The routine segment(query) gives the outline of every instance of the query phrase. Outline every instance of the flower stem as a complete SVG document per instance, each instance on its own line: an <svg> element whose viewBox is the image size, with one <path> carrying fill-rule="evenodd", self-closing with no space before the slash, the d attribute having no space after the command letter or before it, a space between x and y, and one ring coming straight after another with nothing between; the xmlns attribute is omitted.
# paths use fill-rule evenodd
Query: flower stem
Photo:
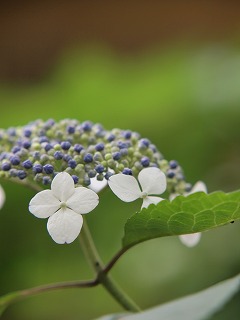
<svg viewBox="0 0 240 320"><path fill-rule="evenodd" d="M132 300L116 283L111 277L110 275L104 272L104 267L100 257L98 253L93 240L87 224L86 219L85 219L80 235L80 243L82 247L84 253L89 263L95 272L99 281L105 288L118 302L121 305L128 311L137 312L141 310Z"/></svg>

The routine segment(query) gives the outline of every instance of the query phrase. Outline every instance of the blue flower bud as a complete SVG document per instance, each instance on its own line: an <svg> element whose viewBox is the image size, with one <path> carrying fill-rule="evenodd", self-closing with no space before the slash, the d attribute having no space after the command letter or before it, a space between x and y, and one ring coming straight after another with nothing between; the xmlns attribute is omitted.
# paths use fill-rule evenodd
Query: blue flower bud
<svg viewBox="0 0 240 320"><path fill-rule="evenodd" d="M11 153L16 153L22 149L18 146L14 146L11 151L13 152Z"/></svg>
<svg viewBox="0 0 240 320"><path fill-rule="evenodd" d="M98 143L95 147L95 148L97 151L101 151L104 150L104 146L105 148L104 143Z"/></svg>
<svg viewBox="0 0 240 320"><path fill-rule="evenodd" d="M114 152L113 155L113 159L117 161L118 160L121 158L121 153L119 152Z"/></svg>
<svg viewBox="0 0 240 320"><path fill-rule="evenodd" d="M77 184L79 180L78 176L74 175L72 175L73 180L75 184Z"/></svg>
<svg viewBox="0 0 240 320"><path fill-rule="evenodd" d="M40 173L42 173L43 168L41 164L37 164L33 165L33 168L32 169L35 174Z"/></svg>
<svg viewBox="0 0 240 320"><path fill-rule="evenodd" d="M12 156L10 159L12 165L19 165L20 163L20 158L17 156Z"/></svg>
<svg viewBox="0 0 240 320"><path fill-rule="evenodd" d="M84 121L86 122L83 122L81 126L84 131L91 131L92 127L92 123L88 121Z"/></svg>
<svg viewBox="0 0 240 320"><path fill-rule="evenodd" d="M29 159L27 160L25 160L22 164L22 165L25 169L29 169L32 168L33 164L32 163Z"/></svg>
<svg viewBox="0 0 240 320"><path fill-rule="evenodd" d="M57 160L61 160L63 157L63 153L59 151L56 151L54 154L54 158Z"/></svg>
<svg viewBox="0 0 240 320"><path fill-rule="evenodd" d="M27 173L23 170L18 170L18 171L17 175L20 180L22 180L27 177Z"/></svg>
<svg viewBox="0 0 240 320"><path fill-rule="evenodd" d="M11 164L9 162L6 162L2 163L1 167L3 171L9 171L11 168Z"/></svg>
<svg viewBox="0 0 240 320"><path fill-rule="evenodd" d="M150 161L148 157L144 157L141 159L141 163L143 167L148 167L150 163Z"/></svg>
<svg viewBox="0 0 240 320"><path fill-rule="evenodd" d="M43 169L46 174L52 174L54 171L54 167L52 165L48 164L47 164L43 166Z"/></svg>
<svg viewBox="0 0 240 320"><path fill-rule="evenodd" d="M122 172L123 174L128 175L132 175L132 170L128 168L124 168Z"/></svg>
<svg viewBox="0 0 240 320"><path fill-rule="evenodd" d="M68 162L73 158L68 154L64 154L63 157L63 159L67 162Z"/></svg>
<svg viewBox="0 0 240 320"><path fill-rule="evenodd" d="M53 148L51 144L47 143L44 148L46 152L47 151L48 151Z"/></svg>
<svg viewBox="0 0 240 320"><path fill-rule="evenodd" d="M171 160L169 163L170 168L172 169L176 169L178 166L178 162L175 160Z"/></svg>
<svg viewBox="0 0 240 320"><path fill-rule="evenodd" d="M72 159L68 161L68 166L73 169L77 166L77 164L75 160Z"/></svg>
<svg viewBox="0 0 240 320"><path fill-rule="evenodd" d="M101 173L104 172L105 169L103 165L99 164L96 166L95 165L95 169L97 173Z"/></svg>
<svg viewBox="0 0 240 320"><path fill-rule="evenodd" d="M30 137L32 133L31 130L27 129L25 129L24 132L24 136L26 137Z"/></svg>
<svg viewBox="0 0 240 320"><path fill-rule="evenodd" d="M124 132L123 135L125 139L130 139L132 135L132 132L129 130L128 130Z"/></svg>
<svg viewBox="0 0 240 320"><path fill-rule="evenodd" d="M61 146L63 150L67 150L71 147L71 143L68 141L63 141L61 144Z"/></svg>
<svg viewBox="0 0 240 320"><path fill-rule="evenodd" d="M167 175L168 178L173 178L175 176L175 172L171 170L169 170L166 175Z"/></svg>
<svg viewBox="0 0 240 320"><path fill-rule="evenodd" d="M110 134L107 138L108 142L113 142L111 141L115 140L115 138L116 138L114 134Z"/></svg>
<svg viewBox="0 0 240 320"><path fill-rule="evenodd" d="M83 146L79 144L75 144L74 147L74 151L78 153L79 153L85 148Z"/></svg>
<svg viewBox="0 0 240 320"><path fill-rule="evenodd" d="M42 181L43 184L45 185L49 185L51 183L51 179L47 176L43 176Z"/></svg>
<svg viewBox="0 0 240 320"><path fill-rule="evenodd" d="M31 142L29 141L24 141L22 144L23 148L28 149L31 147Z"/></svg>
<svg viewBox="0 0 240 320"><path fill-rule="evenodd" d="M69 126L67 127L67 131L70 135L71 134L75 133L75 127L73 126Z"/></svg>
<svg viewBox="0 0 240 320"><path fill-rule="evenodd" d="M40 137L39 141L40 143L49 142L49 139L45 136L41 136L43 137Z"/></svg>
<svg viewBox="0 0 240 320"><path fill-rule="evenodd" d="M105 177L106 181L107 180L113 175L113 173L109 172L107 172L104 177Z"/></svg>
<svg viewBox="0 0 240 320"><path fill-rule="evenodd" d="M93 161L93 157L92 154L88 153L86 155L85 154L83 158L84 162L89 163L91 163Z"/></svg>
<svg viewBox="0 0 240 320"><path fill-rule="evenodd" d="M88 173L89 178L94 178L96 175L96 171L94 170L90 170Z"/></svg>

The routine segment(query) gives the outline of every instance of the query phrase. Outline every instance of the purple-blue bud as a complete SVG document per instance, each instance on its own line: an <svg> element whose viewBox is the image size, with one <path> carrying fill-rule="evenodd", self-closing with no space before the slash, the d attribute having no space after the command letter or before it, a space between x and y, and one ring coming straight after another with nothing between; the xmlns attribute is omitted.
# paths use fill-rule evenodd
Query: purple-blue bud
<svg viewBox="0 0 240 320"><path fill-rule="evenodd" d="M31 130L27 129L25 129L24 132L24 136L26 137L30 137L32 133Z"/></svg>
<svg viewBox="0 0 240 320"><path fill-rule="evenodd" d="M97 151L101 151L104 150L105 146L104 147L104 143L98 143L95 147L95 148Z"/></svg>
<svg viewBox="0 0 240 320"><path fill-rule="evenodd" d="M9 171L11 168L11 164L9 162L6 162L2 163L1 167L3 171Z"/></svg>
<svg viewBox="0 0 240 320"><path fill-rule="evenodd" d="M123 174L128 175L132 175L132 170L128 168L124 168L122 172Z"/></svg>
<svg viewBox="0 0 240 320"><path fill-rule="evenodd" d="M29 141L24 141L22 144L23 148L28 149L31 147L31 142Z"/></svg>
<svg viewBox="0 0 240 320"><path fill-rule="evenodd" d="M175 160L171 160L169 163L170 168L172 169L176 169L178 166L178 162Z"/></svg>
<svg viewBox="0 0 240 320"><path fill-rule="evenodd" d="M79 144L75 144L74 147L74 151L78 153L79 153L85 148L83 146Z"/></svg>
<svg viewBox="0 0 240 320"><path fill-rule="evenodd" d="M121 157L121 153L119 152L114 152L113 155L112 155L114 160L119 160Z"/></svg>
<svg viewBox="0 0 240 320"><path fill-rule="evenodd" d="M26 160L22 163L22 165L25 169L29 169L32 168L33 165L32 162L28 159Z"/></svg>
<svg viewBox="0 0 240 320"><path fill-rule="evenodd" d="M141 159L141 163L143 167L148 167L150 163L150 161L148 157L144 157Z"/></svg>
<svg viewBox="0 0 240 320"><path fill-rule="evenodd" d="M167 175L168 178L173 178L175 176L175 172L170 170L169 170L166 175Z"/></svg>
<svg viewBox="0 0 240 320"><path fill-rule="evenodd" d="M17 156L12 156L10 159L12 165L19 165L20 163L20 158Z"/></svg>
<svg viewBox="0 0 240 320"><path fill-rule="evenodd" d="M84 159L83 157L84 162L89 163L91 163L93 161L93 157L92 154L88 153L84 156Z"/></svg>
<svg viewBox="0 0 240 320"><path fill-rule="evenodd" d="M75 127L73 126L69 126L67 127L67 131L70 135L71 134L75 133Z"/></svg>
<svg viewBox="0 0 240 320"><path fill-rule="evenodd" d="M73 170L77 165L77 164L75 160L73 159L72 159L68 161L68 166L72 168Z"/></svg>
<svg viewBox="0 0 240 320"><path fill-rule="evenodd" d="M96 165L95 169L97 173L101 173L104 172L104 166L100 164Z"/></svg>
<svg viewBox="0 0 240 320"><path fill-rule="evenodd" d="M26 179L27 173L23 170L19 170L17 174L18 178L21 180L23 180L25 177Z"/></svg>
<svg viewBox="0 0 240 320"><path fill-rule="evenodd" d="M68 141L63 141L61 144L61 146L63 150L67 150L71 147L71 143Z"/></svg>
<svg viewBox="0 0 240 320"><path fill-rule="evenodd" d="M77 184L79 180L78 176L74 175L72 175L72 178L74 182L74 184Z"/></svg>
<svg viewBox="0 0 240 320"><path fill-rule="evenodd" d="M41 164L35 164L34 166L33 164L33 169L32 169L35 174L40 173L42 172L43 168Z"/></svg>
<svg viewBox="0 0 240 320"><path fill-rule="evenodd" d="M54 158L57 160L61 160L63 157L63 153L59 151L56 151L54 154Z"/></svg>
<svg viewBox="0 0 240 320"><path fill-rule="evenodd" d="M46 174L52 174L54 171L54 167L52 165L48 164L47 164L43 166L43 169Z"/></svg>
<svg viewBox="0 0 240 320"><path fill-rule="evenodd" d="M47 152L53 148L51 144L49 143L47 143L44 148L46 150L44 151L48 151Z"/></svg>
<svg viewBox="0 0 240 320"><path fill-rule="evenodd" d="M92 127L92 123L88 121L86 121L81 124L83 125L81 125L83 130L86 131L91 131Z"/></svg>

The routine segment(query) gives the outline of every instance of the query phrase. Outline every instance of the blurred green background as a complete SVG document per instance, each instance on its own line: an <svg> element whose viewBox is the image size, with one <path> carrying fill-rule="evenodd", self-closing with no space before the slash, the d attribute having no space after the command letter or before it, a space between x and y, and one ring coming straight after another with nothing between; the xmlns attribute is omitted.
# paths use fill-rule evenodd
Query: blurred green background
<svg viewBox="0 0 240 320"><path fill-rule="evenodd" d="M240 7L239 2L215 1L191 4L187 1L167 3L148 1L131 1L128 5L107 1L98 2L56 1L52 0L45 3L37 1L10 1L2 5L0 16L0 112L0 127L23 125L36 118L49 119L75 118L80 121L89 120L102 123L108 130L116 127L138 131L142 136L150 139L168 159L177 159L184 169L188 181L194 183L198 180L205 181L210 192L216 190L230 191L239 188L240 182L240 131L240 56L239 37L240 23L237 17ZM202 289L238 273L240 269L240 258L238 242L240 238L240 224L236 223L204 234L199 245L192 249L185 248L176 237L152 240L135 247L125 254L112 271L114 277L143 309ZM1 181L8 198L0 214L0 294L52 282L91 278L92 274L87 265L77 241L70 245L56 245L46 231L46 221L34 218L28 211L28 203L34 193L13 184ZM65 290L42 294L11 306L3 316L3 320L42 319L93 319L104 314L121 312L121 308L103 288ZM125 221L131 214L139 209L140 202L128 204L120 202L111 192L107 191L102 195L99 207L87 217L94 238L103 260L107 262L119 248ZM240 314L239 295L215 319L237 319Z"/></svg>

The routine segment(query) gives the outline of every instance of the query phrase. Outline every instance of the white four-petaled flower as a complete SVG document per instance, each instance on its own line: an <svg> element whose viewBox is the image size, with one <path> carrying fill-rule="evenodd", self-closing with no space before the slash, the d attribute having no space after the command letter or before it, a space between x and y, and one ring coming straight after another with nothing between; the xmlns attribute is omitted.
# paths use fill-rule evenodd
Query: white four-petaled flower
<svg viewBox="0 0 240 320"><path fill-rule="evenodd" d="M5 201L5 193L2 187L1 186L0 184L0 210L3 206Z"/></svg>
<svg viewBox="0 0 240 320"><path fill-rule="evenodd" d="M125 202L131 202L141 197L143 200L142 208L147 207L151 204L156 204L162 200L162 198L155 196L163 193L166 189L166 177L164 173L159 169L155 167L151 167L141 170L138 176L138 180L134 177L130 175L120 174L113 175L109 178L108 183L111 189L115 194L118 197Z"/></svg>
<svg viewBox="0 0 240 320"><path fill-rule="evenodd" d="M31 199L29 206L29 211L38 218L48 218L47 228L49 233L54 241L59 244L70 243L76 239L80 232L82 227L83 221L82 215L90 212L98 205L99 199L98 195L93 191L84 187L74 187L74 182L71 176L65 172L61 172L54 177L51 186L51 190L45 190L38 193Z"/></svg>
<svg viewBox="0 0 240 320"><path fill-rule="evenodd" d="M183 235L180 235L179 238L183 244L189 247L192 247L198 244L200 240L201 236L201 232L196 233ZM194 193L199 192L203 192L207 193L207 189L206 185L202 181L198 181L193 187L191 191L189 192L184 193L184 196L187 196ZM173 194L170 196L170 200L173 200L179 194Z"/></svg>

